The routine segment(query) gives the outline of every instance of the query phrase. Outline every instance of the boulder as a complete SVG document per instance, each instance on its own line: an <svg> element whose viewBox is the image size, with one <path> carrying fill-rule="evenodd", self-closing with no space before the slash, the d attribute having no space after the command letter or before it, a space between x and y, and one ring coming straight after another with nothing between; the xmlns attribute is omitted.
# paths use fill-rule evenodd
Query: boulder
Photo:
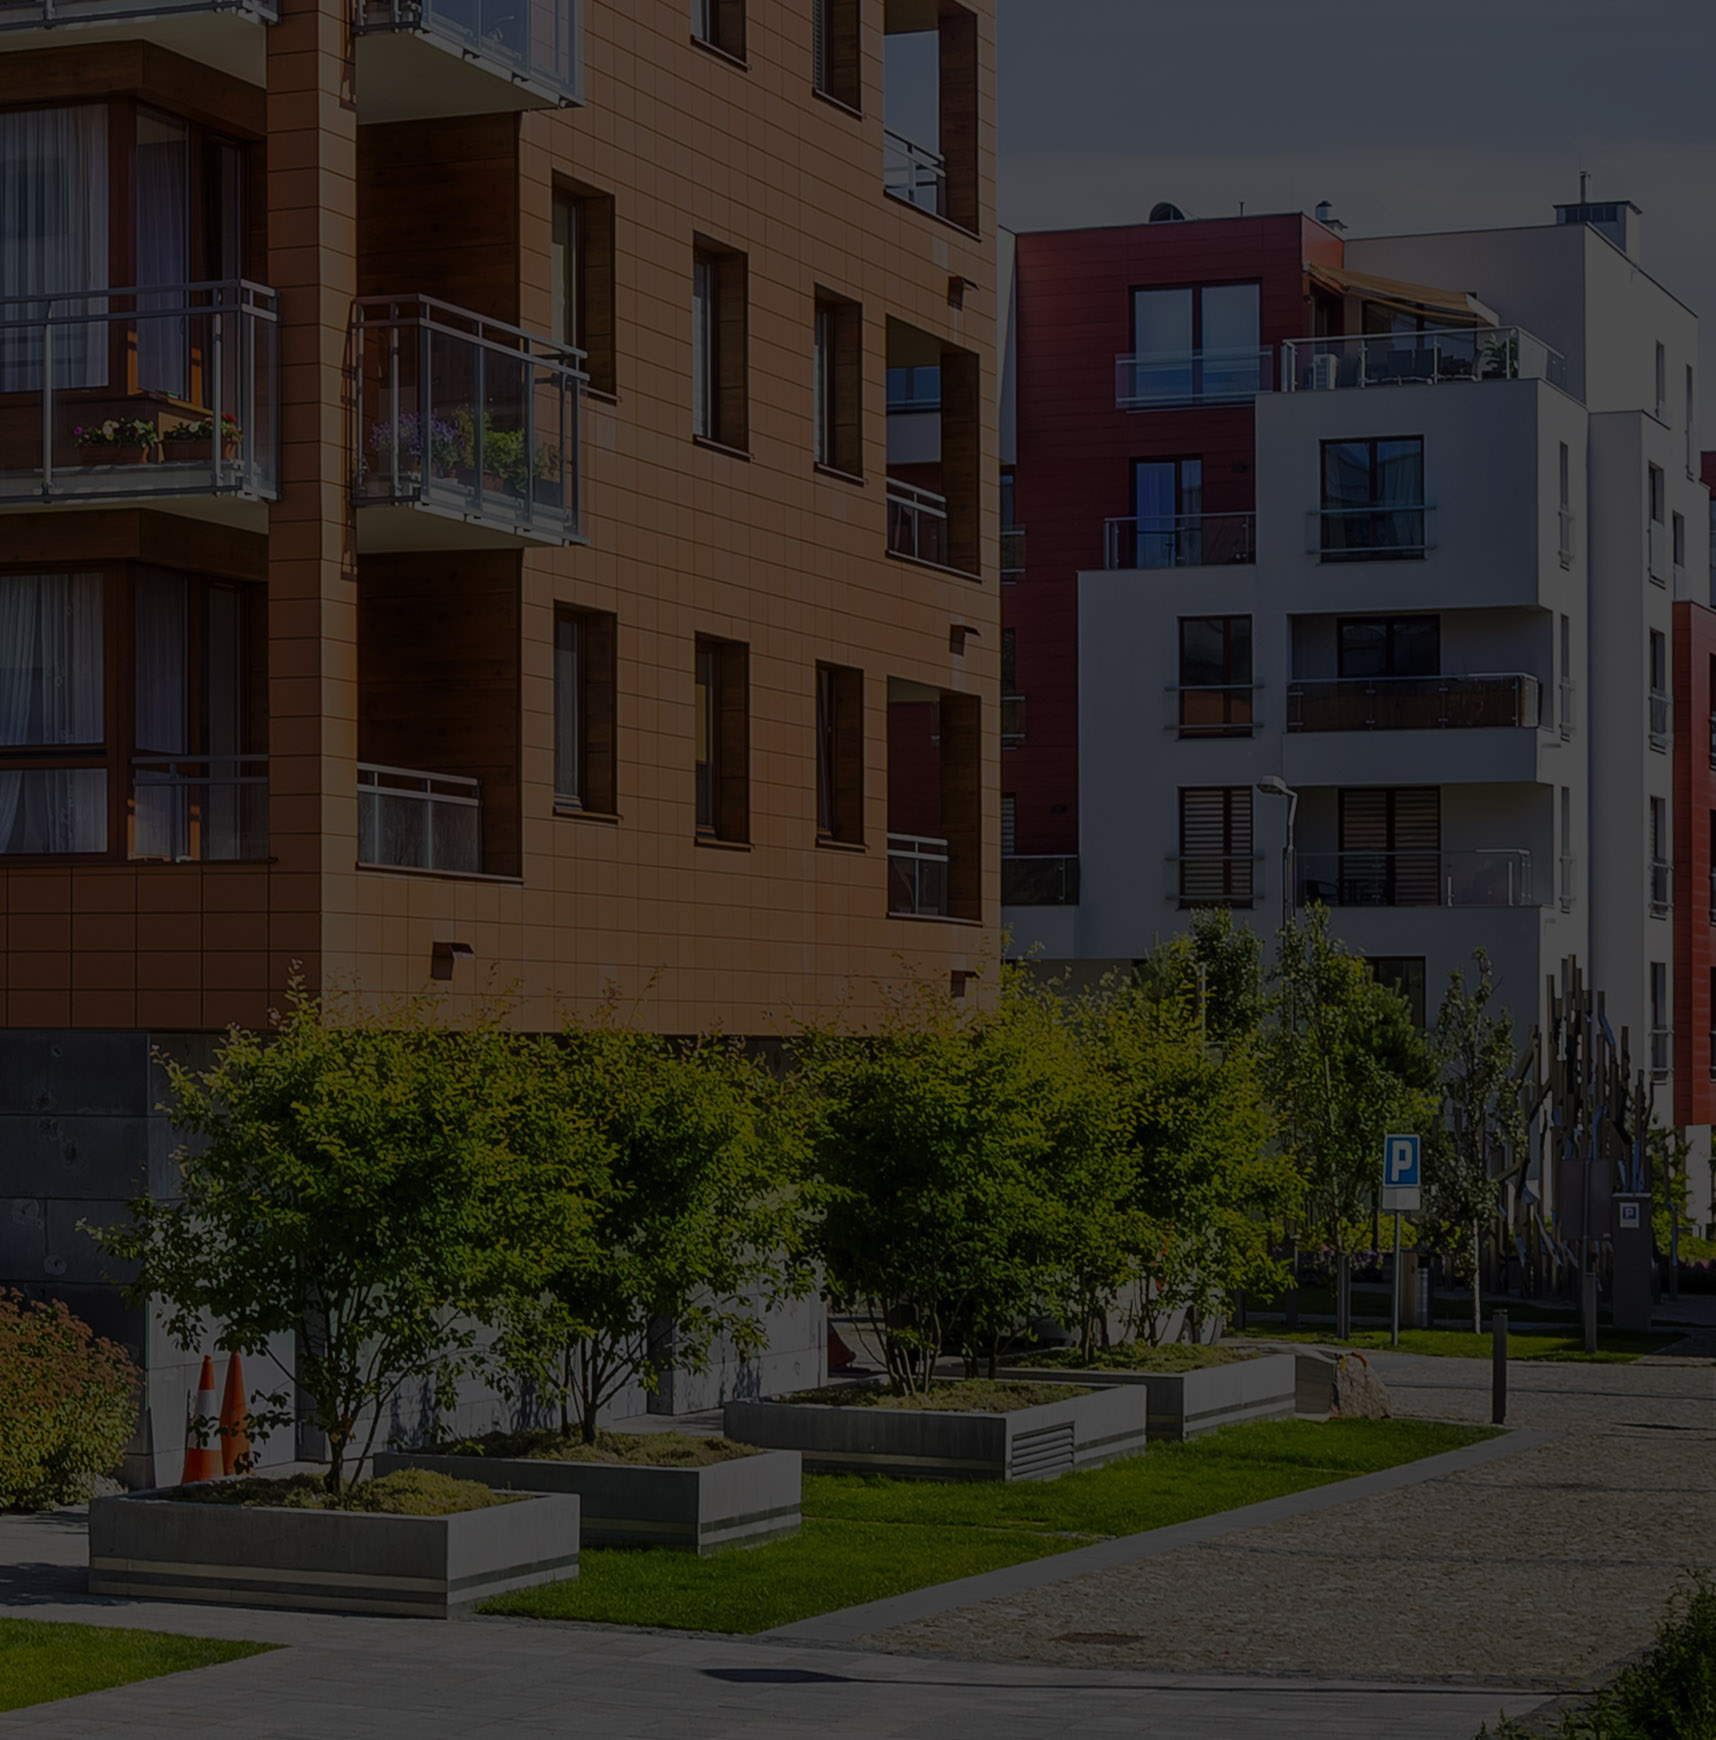
<svg viewBox="0 0 1716 1740"><path fill-rule="evenodd" d="M1335 1371L1334 1413L1343 1418L1359 1418L1382 1419L1391 1416L1387 1388L1361 1352L1346 1352L1341 1355Z"/></svg>

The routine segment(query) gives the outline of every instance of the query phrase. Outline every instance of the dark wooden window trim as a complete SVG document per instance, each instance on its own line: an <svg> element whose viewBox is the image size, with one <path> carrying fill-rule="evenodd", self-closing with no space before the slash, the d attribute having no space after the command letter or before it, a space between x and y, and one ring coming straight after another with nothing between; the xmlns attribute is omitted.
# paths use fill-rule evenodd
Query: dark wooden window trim
<svg viewBox="0 0 1716 1740"><path fill-rule="evenodd" d="M575 701L579 711L576 733L579 798L575 801L559 790L559 771L556 767L554 809L559 815L580 814L617 818L617 621L614 614L558 604L554 610L556 664L561 623L576 622L578 666ZM554 698L557 754L560 711L563 699L556 669Z"/></svg>
<svg viewBox="0 0 1716 1740"><path fill-rule="evenodd" d="M749 457L748 384L748 258L744 253L700 234L694 236L694 264L711 268L714 282L713 345L709 430L699 431L693 419L693 439Z"/></svg>
<svg viewBox="0 0 1716 1740"><path fill-rule="evenodd" d="M813 453L826 445L827 457L816 464L845 478L863 478L863 313L861 304L841 294L818 286L814 295L813 368L817 375L813 400L825 425L813 431ZM826 334L826 359L822 338Z"/></svg>
<svg viewBox="0 0 1716 1740"><path fill-rule="evenodd" d="M699 842L749 846L749 648L745 643L700 636L694 642L694 675L709 660L713 686L708 754L712 792L712 819L707 823L694 819L694 835Z"/></svg>
<svg viewBox="0 0 1716 1740"><path fill-rule="evenodd" d="M557 341L573 343L585 352L585 367L589 378L588 393L617 401L616 238L615 200L612 194L583 182L556 176L553 191L555 206L564 204L575 209L578 234L574 260L576 321L574 332L553 334Z"/></svg>
<svg viewBox="0 0 1716 1740"><path fill-rule="evenodd" d="M865 747L864 676L863 669L820 662L815 666L815 734L817 842L863 848L865 841Z"/></svg>

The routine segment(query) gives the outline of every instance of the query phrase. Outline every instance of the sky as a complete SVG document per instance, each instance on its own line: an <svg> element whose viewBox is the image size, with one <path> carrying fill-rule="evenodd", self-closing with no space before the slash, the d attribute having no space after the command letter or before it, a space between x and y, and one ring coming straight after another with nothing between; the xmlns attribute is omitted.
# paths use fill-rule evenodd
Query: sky
<svg viewBox="0 0 1716 1740"><path fill-rule="evenodd" d="M999 0L999 206L1002 225L1021 230L1142 221L1159 199L1200 217L1305 210L1328 199L1352 236L1553 222L1553 204L1577 199L1580 170L1590 171L1592 199L1630 199L1643 210L1639 264L1703 317L1701 375L1716 383L1716 0L1442 0L1432 9L1398 0Z"/></svg>

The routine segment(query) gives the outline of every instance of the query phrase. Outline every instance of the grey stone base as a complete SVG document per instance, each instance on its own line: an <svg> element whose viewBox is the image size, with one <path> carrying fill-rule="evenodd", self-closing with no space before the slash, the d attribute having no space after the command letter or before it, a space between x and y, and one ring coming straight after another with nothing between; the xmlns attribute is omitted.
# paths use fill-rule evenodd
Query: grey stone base
<svg viewBox="0 0 1716 1740"><path fill-rule="evenodd" d="M1109 1370L1081 1371L1069 1368L1008 1368L1006 1376L1024 1382L1064 1382L1097 1386L1134 1386L1146 1389L1149 1399L1149 1438L1161 1441L1185 1439L1230 1423L1291 1416L1296 1412L1296 1366L1292 1354L1266 1354L1244 1360L1173 1374Z"/></svg>
<svg viewBox="0 0 1716 1740"><path fill-rule="evenodd" d="M445 1619L506 1591L577 1577L580 1501L574 1496L546 1495L444 1517L416 1517L173 1502L157 1490L92 1501L89 1530L90 1590L92 1594Z"/></svg>
<svg viewBox="0 0 1716 1740"><path fill-rule="evenodd" d="M878 1473L896 1477L942 1481L1049 1479L1145 1449L1148 1396L1142 1388L1119 1386L1000 1414L776 1402L728 1402L723 1411L723 1432L736 1441L799 1451L806 1467L820 1471Z"/></svg>
<svg viewBox="0 0 1716 1740"><path fill-rule="evenodd" d="M486 1484L496 1489L576 1494L580 1502L584 1546L635 1545L656 1546L705 1555L727 1547L752 1546L801 1531L801 1457L793 1451L766 1452L698 1468L662 1468L545 1460L450 1456L411 1451L379 1453L374 1460L378 1477L403 1467L419 1467Z"/></svg>

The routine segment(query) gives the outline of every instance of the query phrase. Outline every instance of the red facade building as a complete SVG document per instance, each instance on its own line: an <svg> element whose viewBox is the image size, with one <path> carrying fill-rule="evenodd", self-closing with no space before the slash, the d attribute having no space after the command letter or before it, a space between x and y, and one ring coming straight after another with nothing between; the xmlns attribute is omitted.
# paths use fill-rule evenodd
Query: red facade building
<svg viewBox="0 0 1716 1740"><path fill-rule="evenodd" d="M1681 1125L1716 1123L1716 609L1686 599L1674 605L1674 625L1675 1007L1674 1123ZM1716 452L1701 456L1704 484L1716 491Z"/></svg>

